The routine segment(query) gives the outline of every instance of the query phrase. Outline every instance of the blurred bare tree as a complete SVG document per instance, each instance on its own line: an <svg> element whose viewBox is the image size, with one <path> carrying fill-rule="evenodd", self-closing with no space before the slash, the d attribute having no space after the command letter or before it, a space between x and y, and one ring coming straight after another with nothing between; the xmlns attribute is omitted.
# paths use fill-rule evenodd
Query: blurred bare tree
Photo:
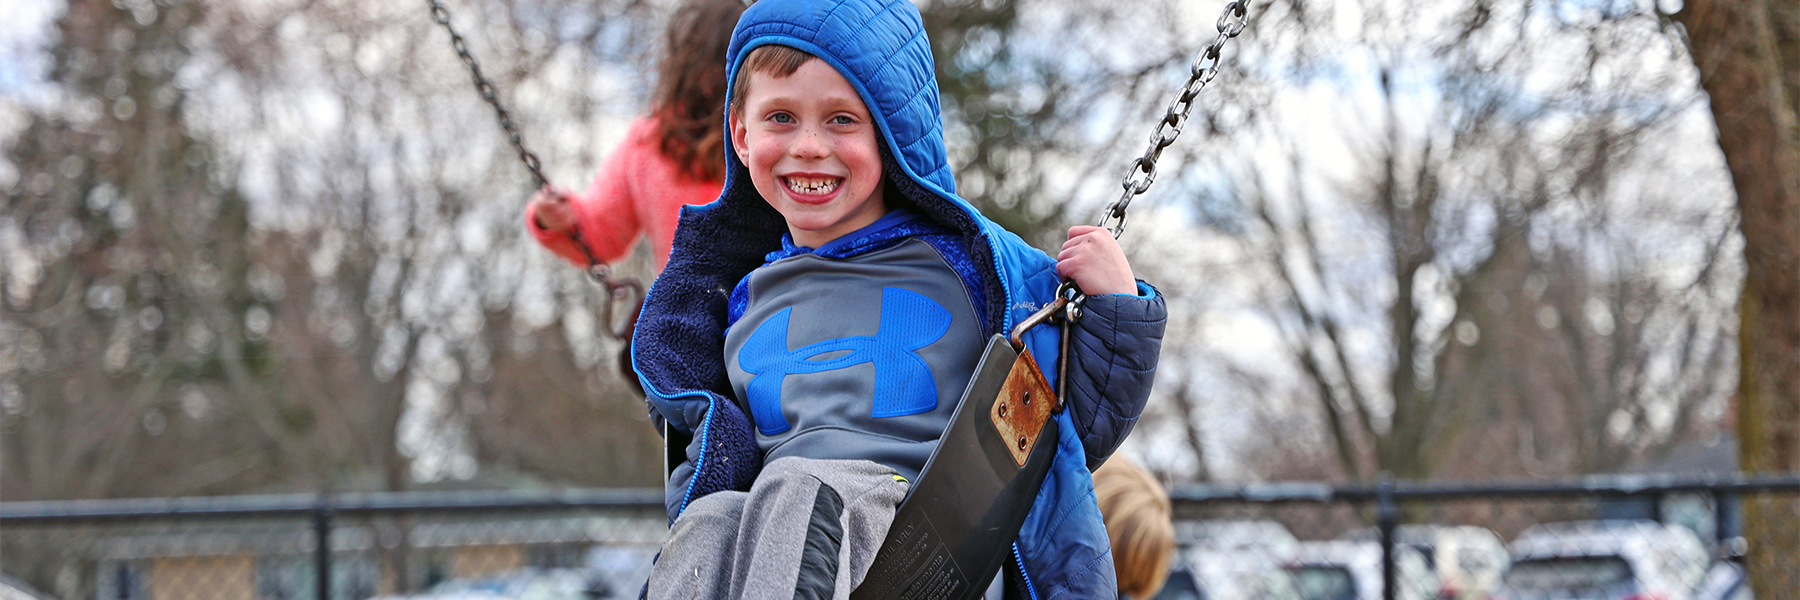
<svg viewBox="0 0 1800 600"><path fill-rule="evenodd" d="M5 501L295 491L400 490L431 482L485 487L550 485L643 486L659 482L658 445L642 404L621 381L598 311L602 297L580 274L523 239L518 214L531 187L422 2L256 2L210 5L184 0L76 0L55 20L48 100L21 103L25 126L7 140L7 210L0 224L5 312L0 315L0 485ZM629 74L643 71L659 11L637 3L487 3L464 5L455 14L487 53L489 72L518 100L526 126L561 178L587 177L610 120L621 122L643 102ZM410 573L403 545L385 550L392 573ZM623 268L628 275L648 273L646 256ZM49 571L21 564L19 570L42 582ZM401 591L419 582L391 581Z"/></svg>
<svg viewBox="0 0 1800 600"><path fill-rule="evenodd" d="M1693 59L1708 97L1734 187L1744 243L1746 272L1740 306L1741 383L1736 398L1741 468L1750 473L1800 472L1800 186L1800 80L1800 28L1793 4L1745 0L1706 0L1686 3L1674 17L1686 26ZM1793 557L1800 555L1800 526L1792 518L1800 509L1794 502L1747 502L1744 508L1753 590L1762 597L1800 597L1800 575L1792 568Z"/></svg>
<svg viewBox="0 0 1800 600"><path fill-rule="evenodd" d="M55 48L53 78L60 86L55 103L36 115L8 149L22 178L7 191L8 265L0 335L0 397L5 398L0 479L8 500L217 493L269 483L302 468L310 454L302 450L294 416L270 398L271 347L267 335L268 303L250 283L253 247L246 201L217 170L217 149L193 135L186 122L189 92L176 77L193 56L184 32L205 16L198 4L73 2L56 26L62 42Z"/></svg>
<svg viewBox="0 0 1800 600"><path fill-rule="evenodd" d="M262 186L269 205L271 237L289 240L287 268L279 272L298 308L281 321L281 334L307 350L290 353L290 387L303 385L335 447L354 449L351 464L368 466L382 489L404 489L410 481L514 473L591 485L648 485L656 482L655 442L641 406L620 382L608 358L619 342L602 337L591 309L603 299L578 277L523 238L517 216L531 185L448 43L422 6L411 3L307 2L292 6L222 7L211 36L229 67L219 73L258 105L246 113L214 113L219 129L268 142L241 147L239 169ZM532 140L560 159L551 170L572 179L592 164L591 152L562 150L592 144L607 96L629 96L620 89L598 89L577 73L632 66L630 50L654 15L631 4L489 2L458 5L453 12ZM557 121L570 133L551 138L545 125Z"/></svg>
<svg viewBox="0 0 1800 600"><path fill-rule="evenodd" d="M195 2L75 1L56 22L52 101L29 105L26 128L8 142L8 163L19 175L7 189L5 299L0 365L5 430L0 482L8 500L321 490L404 489L419 481L495 476L485 484L653 485L658 479L657 445L641 404L626 390L611 358L620 343L601 334L599 295L580 275L521 239L517 214L530 187L428 11L415 3L265 2L203 7ZM609 119L622 122L643 100L629 77L647 63L659 9L639 3L472 4L455 13L490 52L489 73L518 97L532 137L553 157L551 172L573 180L590 174ZM646 274L647 259L625 268Z"/></svg>
<svg viewBox="0 0 1800 600"><path fill-rule="evenodd" d="M1718 155L1712 152L1693 72L1663 20L1643 6L1560 3L1315 3L1278 1L1253 5L1254 23L1236 59L1245 72L1226 74L1204 107L1212 132L1233 141L1184 147L1190 171L1209 175L1193 184L1187 214L1230 242L1176 240L1213 256L1172 259L1156 270L1170 295L1212 295L1194 307L1213 314L1172 347L1205 359L1168 368L1201 371L1180 378L1222 381L1200 407L1176 413L1211 415L1228 429L1271 420L1222 415L1207 407L1254 406L1279 414L1308 402L1323 439L1312 459L1329 461L1336 477L1543 477L1631 469L1679 445L1718 437L1731 391L1737 285L1734 220ZM1276 440L1313 437L1291 429L1238 435L1238 454L1289 454ZM1306 459L1249 475L1318 473ZM1248 330L1283 340L1269 348L1245 343ZM1195 396L1167 390L1171 402Z"/></svg>
<svg viewBox="0 0 1800 600"><path fill-rule="evenodd" d="M306 445L307 420L280 393L271 324L278 302L255 277L257 245L250 223L248 202L221 169L218 149L190 129L191 88L178 75L194 60L195 49L186 33L207 16L198 3L71 2L57 23L49 80L55 83L54 96L31 111L22 131L7 144L7 163L19 175L5 191L7 210L0 223L5 265L0 332L0 486L6 501L49 499L213 494L256 489L313 469L325 449ZM70 568L58 557L16 551L8 553L8 571L45 585Z"/></svg>

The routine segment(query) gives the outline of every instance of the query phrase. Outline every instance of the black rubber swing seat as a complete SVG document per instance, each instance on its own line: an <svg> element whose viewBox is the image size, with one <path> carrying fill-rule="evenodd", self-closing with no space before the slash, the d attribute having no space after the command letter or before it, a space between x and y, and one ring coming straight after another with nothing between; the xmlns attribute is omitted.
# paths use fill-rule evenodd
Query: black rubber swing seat
<svg viewBox="0 0 1800 600"><path fill-rule="evenodd" d="M852 600L971 599L980 597L1011 554L1011 548L1053 461L1060 431L1048 421L1058 408L1055 396L1029 352L1020 353L1003 335L993 335L937 447L897 511L893 523L862 584L851 595ZM665 427L665 474L684 459L689 435Z"/></svg>

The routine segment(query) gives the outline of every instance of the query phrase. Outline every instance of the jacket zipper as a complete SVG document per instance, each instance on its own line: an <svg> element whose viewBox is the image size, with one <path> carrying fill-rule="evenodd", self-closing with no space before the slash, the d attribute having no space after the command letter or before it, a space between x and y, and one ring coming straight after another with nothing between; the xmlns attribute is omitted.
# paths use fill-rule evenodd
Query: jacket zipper
<svg viewBox="0 0 1800 600"><path fill-rule="evenodd" d="M1039 600L1036 593L1030 577L1026 570L1016 541L1012 544L1013 556L1022 582L1024 582L1025 590L1031 600Z"/></svg>
<svg viewBox="0 0 1800 600"><path fill-rule="evenodd" d="M684 511L691 500L694 487L707 463L706 459L710 449L709 443L710 423L714 416L717 407L715 398L708 394L709 404L707 414L700 424L700 439L701 447L699 455L694 460L694 470L690 476L681 506L677 511L677 516Z"/></svg>

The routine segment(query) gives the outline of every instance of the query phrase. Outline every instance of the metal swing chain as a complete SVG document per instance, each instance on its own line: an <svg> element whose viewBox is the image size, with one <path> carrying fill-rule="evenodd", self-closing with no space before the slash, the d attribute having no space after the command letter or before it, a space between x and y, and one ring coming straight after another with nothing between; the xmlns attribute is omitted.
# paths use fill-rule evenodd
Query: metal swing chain
<svg viewBox="0 0 1800 600"><path fill-rule="evenodd" d="M1190 69L1190 76L1181 93L1171 105L1151 135L1151 144L1143 156L1136 159L1122 183L1124 190L1122 196L1105 209L1097 225L1108 228L1116 239L1122 234L1125 223L1126 209L1135 197L1144 193L1154 181L1157 173L1156 162L1165 148L1172 144L1182 131L1197 95L1217 75L1223 44L1240 34L1247 24L1247 0L1232 0L1224 9L1217 22L1218 35L1197 57ZM1108 221L1115 221L1114 225L1108 226Z"/></svg>
<svg viewBox="0 0 1800 600"><path fill-rule="evenodd" d="M549 185L547 178L541 173L539 157L525 148L520 131L500 101L495 87L483 74L477 61L469 51L466 41L452 26L449 12L440 0L428 0L434 19L449 33L453 47L458 56L471 73L476 87L481 96L496 112L499 123L508 136L510 142L537 183L540 189Z"/></svg>
<svg viewBox="0 0 1800 600"><path fill-rule="evenodd" d="M1131 201L1146 191L1154 181L1157 171L1156 162L1163 150L1174 142L1185 125L1194 100L1205 86L1217 76L1223 44L1241 33L1247 25L1247 0L1232 0L1224 8L1216 23L1217 37L1201 51L1190 68L1190 77L1151 135L1151 143L1145 154L1136 159L1122 183L1124 190L1122 196L1103 211L1097 226L1108 228L1116 240L1124 230L1126 211ZM1019 323L1009 337L1015 347L1023 347L1022 333L1031 327L1050 320L1058 320L1065 326L1080 319L1085 296L1072 280L1066 280L1058 287L1056 299ZM1062 341L1064 347L1059 358L1059 371L1066 371L1067 345L1069 341L1065 331ZM1058 389L1058 398L1062 397L1063 390Z"/></svg>
<svg viewBox="0 0 1800 600"><path fill-rule="evenodd" d="M484 75L477 60L470 52L466 41L452 25L449 12L440 0L428 0L432 16L450 35L453 48L460 59L470 72L475 86L481 97L494 109L499 123L513 147L537 184L537 189L549 188L550 184L542 172L539 158L525 147L521 132L500 100L495 86ZM614 279L606 265L597 260L577 228L571 228L568 236L589 262L585 271L594 281L607 288L610 298L602 314L602 322L606 324L608 333L617 339L629 339L635 324L635 309L625 325L614 328L614 306L628 296L636 296L640 307L644 297L642 284L633 278Z"/></svg>

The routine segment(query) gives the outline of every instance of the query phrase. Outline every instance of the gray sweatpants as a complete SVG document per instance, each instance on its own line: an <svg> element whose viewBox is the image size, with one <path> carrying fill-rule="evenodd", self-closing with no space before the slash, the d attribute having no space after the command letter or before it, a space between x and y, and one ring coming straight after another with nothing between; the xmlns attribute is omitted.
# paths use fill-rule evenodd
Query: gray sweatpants
<svg viewBox="0 0 1800 600"><path fill-rule="evenodd" d="M749 492L717 492L691 502L676 521L648 580L648 600L699 599L808 600L845 599L866 574L909 486L891 468L867 460L825 460L785 457L766 464Z"/></svg>

